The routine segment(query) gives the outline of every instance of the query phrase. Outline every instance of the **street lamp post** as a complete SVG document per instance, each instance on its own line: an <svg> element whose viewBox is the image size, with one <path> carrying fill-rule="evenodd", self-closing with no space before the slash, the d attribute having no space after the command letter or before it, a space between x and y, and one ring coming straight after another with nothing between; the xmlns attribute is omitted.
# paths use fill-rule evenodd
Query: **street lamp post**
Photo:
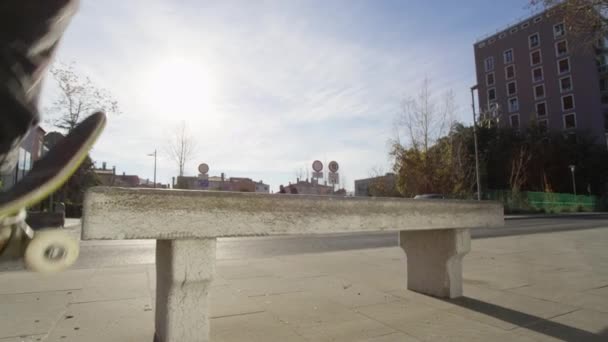
<svg viewBox="0 0 608 342"><path fill-rule="evenodd" d="M154 184L153 187L156 188L156 180L157 162L157 151L156 148L153 154L149 154L148 156L153 156L154 158L154 176L153 180Z"/></svg>
<svg viewBox="0 0 608 342"><path fill-rule="evenodd" d="M576 190L575 173L575 165L569 165L569 166L571 173L572 177L573 191L575 196L577 195Z"/></svg>
<svg viewBox="0 0 608 342"><path fill-rule="evenodd" d="M471 97L472 101L471 103L472 107L473 121L474 148L475 150L475 162L476 178L477 196L477 200L480 202L481 198L480 177L479 166L478 143L476 127L476 115L475 110L474 91L478 88L478 84L471 87Z"/></svg>

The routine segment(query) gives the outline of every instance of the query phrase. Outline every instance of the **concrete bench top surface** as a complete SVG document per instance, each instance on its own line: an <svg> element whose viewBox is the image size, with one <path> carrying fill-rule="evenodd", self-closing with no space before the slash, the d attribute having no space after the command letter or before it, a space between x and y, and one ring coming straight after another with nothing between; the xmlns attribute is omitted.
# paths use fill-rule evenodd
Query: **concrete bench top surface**
<svg viewBox="0 0 608 342"><path fill-rule="evenodd" d="M504 225L503 205L497 202L485 201L438 200L417 200L393 198L343 197L203 191L96 187L88 190L84 203L83 228L83 239L192 239L239 236L250 236L340 233L374 231L391 231L486 227L499 227Z"/></svg>

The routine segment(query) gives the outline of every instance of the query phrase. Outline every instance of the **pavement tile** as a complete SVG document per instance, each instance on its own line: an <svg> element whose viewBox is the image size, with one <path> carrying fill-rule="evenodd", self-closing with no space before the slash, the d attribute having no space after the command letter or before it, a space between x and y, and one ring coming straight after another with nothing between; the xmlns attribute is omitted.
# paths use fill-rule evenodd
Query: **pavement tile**
<svg viewBox="0 0 608 342"><path fill-rule="evenodd" d="M300 327L295 327L294 330L300 335L312 341L329 342L343 342L362 341L377 337L385 336L388 334L396 333L397 331L374 320L362 317L361 319L353 320L352 321L323 323L310 326Z"/></svg>
<svg viewBox="0 0 608 342"><path fill-rule="evenodd" d="M256 313L252 314L224 317L212 319L210 329L211 341L218 342L240 342L244 341L253 342L302 342L309 341L292 330L288 323L282 322L277 319L268 313Z"/></svg>
<svg viewBox="0 0 608 342"><path fill-rule="evenodd" d="M587 309L605 313L608 313L608 299L604 297L591 294L584 292L577 292L575 293L570 293L560 298L559 302L566 304L577 307Z"/></svg>
<svg viewBox="0 0 608 342"><path fill-rule="evenodd" d="M422 340L417 339L412 336L405 334L401 332L393 333L381 336L370 338L361 339L353 340L359 342L418 342Z"/></svg>
<svg viewBox="0 0 608 342"><path fill-rule="evenodd" d="M150 298L150 294L148 286L148 277L146 267L107 268L97 270L91 277L83 289L76 294L73 303L79 303L99 301L140 298Z"/></svg>
<svg viewBox="0 0 608 342"><path fill-rule="evenodd" d="M603 301L608 301L608 284L598 287L589 290L585 293L596 296L603 297Z"/></svg>
<svg viewBox="0 0 608 342"><path fill-rule="evenodd" d="M13 294L39 292L58 291L82 289L96 271L91 269L80 269L78 270L68 270L61 273L49 275L25 271L3 272L0 278L0 294Z"/></svg>
<svg viewBox="0 0 608 342"><path fill-rule="evenodd" d="M287 279L296 278L309 278L327 275L329 273L323 271L318 268L310 267L302 267L293 261L288 261L277 258L267 258L263 259L257 259L251 262L256 268L274 276L275 276Z"/></svg>
<svg viewBox="0 0 608 342"><path fill-rule="evenodd" d="M530 326L524 328L520 328L514 331L515 336L524 337L528 338L533 341L539 341L543 342L547 341L566 341L599 342L604 342L608 340L608 318L605 313L600 313L589 310L579 310L577 311L556 317L549 320L544 320Z"/></svg>
<svg viewBox="0 0 608 342"><path fill-rule="evenodd" d="M40 334L45 334L53 327L56 322L65 312L69 304L73 297L73 291L55 291L51 292L45 292L9 295L0 295L0 337L24 336Z"/></svg>
<svg viewBox="0 0 608 342"><path fill-rule="evenodd" d="M356 307L389 302L398 300L400 298L390 293L380 291L370 286L331 276L325 276L321 277L307 278L301 280L307 289L315 294L341 304L346 307L352 308Z"/></svg>
<svg viewBox="0 0 608 342"><path fill-rule="evenodd" d="M257 267L258 264L263 263L257 259L256 262L242 262L239 264L235 264L231 265L221 261L217 262L216 269L216 274L223 278L227 280L246 278L265 277L272 276L273 274Z"/></svg>
<svg viewBox="0 0 608 342"><path fill-rule="evenodd" d="M310 292L299 292L277 295L256 297L252 299L262 306L264 310L270 313L279 320L294 327L304 327L316 325L323 323L327 324L357 320L366 318L338 303L321 296L316 295Z"/></svg>
<svg viewBox="0 0 608 342"><path fill-rule="evenodd" d="M491 337L497 335L503 331L498 328L465 318L440 309L424 307L416 303L405 304L401 307L396 306L392 303L370 307L359 308L358 310L367 316L414 337L424 341L489 341Z"/></svg>
<svg viewBox="0 0 608 342"><path fill-rule="evenodd" d="M25 336L10 337L4 338L0 338L0 342L39 342L44 340L45 335L33 335L27 336L23 335Z"/></svg>
<svg viewBox="0 0 608 342"><path fill-rule="evenodd" d="M210 318L234 315L253 313L263 311L263 308L258 304L245 295L239 294L230 287L228 285L212 287L209 292L210 308Z"/></svg>
<svg viewBox="0 0 608 342"><path fill-rule="evenodd" d="M504 294L484 301L468 297L463 297L449 301L457 305L447 311L472 320L506 330L511 330L523 326L528 326L540 321L566 313L577 310L579 308L563 304L528 297L509 293Z"/></svg>
<svg viewBox="0 0 608 342"><path fill-rule="evenodd" d="M84 341L91 342L124 341L135 342L149 342L153 340L154 330L154 313L151 308L150 300L145 298L136 299L94 302L74 304L70 305L64 316L60 318L55 327L44 342L80 342Z"/></svg>
<svg viewBox="0 0 608 342"><path fill-rule="evenodd" d="M305 287L300 280L294 279L288 279L272 276L267 277L243 278L230 280L228 285L239 294L251 297L264 296L269 296L278 294L298 292L304 291Z"/></svg>
<svg viewBox="0 0 608 342"><path fill-rule="evenodd" d="M608 341L608 313L604 313L586 309L582 309L567 314L552 318L550 321L545 321L535 324L531 329L537 331L548 332L555 334L559 333L560 338L571 340L583 341L587 338L591 338L592 334L604 341ZM552 324L553 321L557 324Z"/></svg>

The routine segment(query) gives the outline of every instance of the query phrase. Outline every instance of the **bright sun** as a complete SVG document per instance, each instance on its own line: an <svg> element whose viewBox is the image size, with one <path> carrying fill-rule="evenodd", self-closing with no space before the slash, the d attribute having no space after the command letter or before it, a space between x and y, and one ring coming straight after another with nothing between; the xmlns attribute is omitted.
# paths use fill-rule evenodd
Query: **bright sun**
<svg viewBox="0 0 608 342"><path fill-rule="evenodd" d="M209 108L215 96L215 90L214 78L211 71L206 69L204 63L179 57L170 57L152 64L148 67L143 78L141 93L147 101L152 101L152 106L163 111L175 111L171 115L181 116L185 116L197 113Z"/></svg>

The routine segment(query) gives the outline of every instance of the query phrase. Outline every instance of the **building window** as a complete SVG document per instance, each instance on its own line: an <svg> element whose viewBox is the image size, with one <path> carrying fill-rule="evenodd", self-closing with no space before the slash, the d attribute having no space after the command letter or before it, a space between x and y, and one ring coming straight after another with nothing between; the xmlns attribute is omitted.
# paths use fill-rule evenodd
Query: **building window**
<svg viewBox="0 0 608 342"><path fill-rule="evenodd" d="M545 97L545 89L543 84L538 85L534 86L534 98L537 99L541 99Z"/></svg>
<svg viewBox="0 0 608 342"><path fill-rule="evenodd" d="M556 42L555 46L556 52L556 56L559 57L566 55L568 52L567 41L565 40L560 41Z"/></svg>
<svg viewBox="0 0 608 342"><path fill-rule="evenodd" d="M515 66L513 65L507 65L509 66L505 67L505 76L507 80L512 79L515 77Z"/></svg>
<svg viewBox="0 0 608 342"><path fill-rule="evenodd" d="M533 19L534 24L535 23L537 23L541 21L542 20L542 16L539 16Z"/></svg>
<svg viewBox="0 0 608 342"><path fill-rule="evenodd" d="M521 127L520 126L519 114L514 114L510 115L510 124L512 128L517 130Z"/></svg>
<svg viewBox="0 0 608 342"><path fill-rule="evenodd" d="M538 121L538 125L539 129L542 133L546 133L548 130L548 121L547 119L543 119Z"/></svg>
<svg viewBox="0 0 608 342"><path fill-rule="evenodd" d="M505 38L507 34L503 32L504 33L499 34L499 37L497 38L501 39Z"/></svg>
<svg viewBox="0 0 608 342"><path fill-rule="evenodd" d="M565 92L570 91L573 89L571 77L569 76L560 79L560 90L562 93ZM600 88L601 90L601 85Z"/></svg>
<svg viewBox="0 0 608 342"><path fill-rule="evenodd" d="M533 82L539 82L543 81L543 71L542 67L539 67L532 70Z"/></svg>
<svg viewBox="0 0 608 342"><path fill-rule="evenodd" d="M570 70L569 58L565 58L558 61L558 73L561 74L567 73L571 71Z"/></svg>
<svg viewBox="0 0 608 342"><path fill-rule="evenodd" d="M531 65L534 66L538 65L542 63L542 59L541 52L540 50L535 50L537 51L534 51L530 54L531 58Z"/></svg>
<svg viewBox="0 0 608 342"><path fill-rule="evenodd" d="M488 44L493 44L496 40L497 39L493 37L488 40Z"/></svg>
<svg viewBox="0 0 608 342"><path fill-rule="evenodd" d="M538 33L535 33L529 36L529 48L531 49L536 48L540 46L540 37Z"/></svg>
<svg viewBox="0 0 608 342"><path fill-rule="evenodd" d="M488 101L495 101L496 99L496 92L495 88L491 88L487 90L488 96Z"/></svg>
<svg viewBox="0 0 608 342"><path fill-rule="evenodd" d="M562 102L562 110L565 111L573 110L575 107L574 96L572 95L566 95L561 98Z"/></svg>
<svg viewBox="0 0 608 342"><path fill-rule="evenodd" d="M521 27L523 29L527 28L531 25L530 24L529 22L526 22L522 24Z"/></svg>
<svg viewBox="0 0 608 342"><path fill-rule="evenodd" d="M487 86L491 86L495 84L495 80L494 73L492 72L487 74L486 75L486 84Z"/></svg>
<svg viewBox="0 0 608 342"><path fill-rule="evenodd" d="M604 78L600 79L600 91L602 91L603 92L608 90L608 79Z"/></svg>
<svg viewBox="0 0 608 342"><path fill-rule="evenodd" d="M513 63L513 49L509 49L509 50L504 51L503 55L504 59L504 63L507 64Z"/></svg>
<svg viewBox="0 0 608 342"><path fill-rule="evenodd" d="M514 28L511 28L509 32L512 33L514 33L518 31L518 28L516 27L512 27Z"/></svg>
<svg viewBox="0 0 608 342"><path fill-rule="evenodd" d="M480 44L479 42L478 48L482 48L485 47L486 43L487 42L481 42Z"/></svg>
<svg viewBox="0 0 608 342"><path fill-rule="evenodd" d="M513 97L508 99L508 108L510 113L517 112L519 109L519 103L517 97Z"/></svg>
<svg viewBox="0 0 608 342"><path fill-rule="evenodd" d="M553 29L554 37L557 38L564 36L566 32L564 23L561 23L554 25Z"/></svg>
<svg viewBox="0 0 608 342"><path fill-rule="evenodd" d="M508 96L511 96L516 94L517 93L517 89L516 82L514 81L512 82L507 83L507 92Z"/></svg>
<svg viewBox="0 0 608 342"><path fill-rule="evenodd" d="M571 113L563 116L564 128L567 129L572 129L576 128L576 117L575 113Z"/></svg>
<svg viewBox="0 0 608 342"><path fill-rule="evenodd" d="M485 59L485 71L488 72L494 70L494 59L493 57L489 57Z"/></svg>
<svg viewBox="0 0 608 342"><path fill-rule="evenodd" d="M539 102L541 103L536 103L536 113L538 117L545 117L547 114L547 106L546 102Z"/></svg>

